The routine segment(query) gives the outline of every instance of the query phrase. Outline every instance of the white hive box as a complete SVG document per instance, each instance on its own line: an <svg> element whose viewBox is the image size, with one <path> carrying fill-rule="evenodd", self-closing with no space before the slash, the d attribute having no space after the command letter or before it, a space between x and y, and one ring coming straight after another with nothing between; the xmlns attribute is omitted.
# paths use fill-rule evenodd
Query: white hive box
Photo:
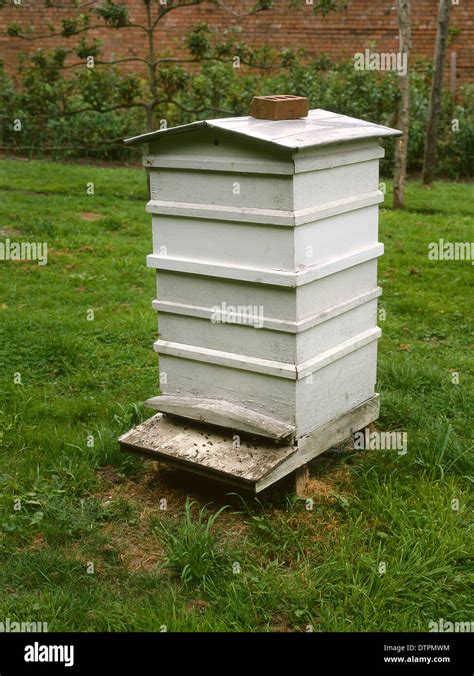
<svg viewBox="0 0 474 676"><path fill-rule="evenodd" d="M378 205L384 198L378 187L378 164L384 153L377 139L400 134L395 130L319 109L300 119L271 121L245 117L198 122L129 139L128 143L150 143L144 163L150 170L150 199L146 209L152 214L153 253L148 256L148 265L156 269L157 299L152 304L159 314L159 337L154 346L160 356L161 394L148 402L159 411L228 428L229 433L249 432L284 442L278 471L269 471L255 483L256 491L292 470L377 417L378 403L375 393L378 329L377 324L377 258L384 250L378 239Z"/></svg>

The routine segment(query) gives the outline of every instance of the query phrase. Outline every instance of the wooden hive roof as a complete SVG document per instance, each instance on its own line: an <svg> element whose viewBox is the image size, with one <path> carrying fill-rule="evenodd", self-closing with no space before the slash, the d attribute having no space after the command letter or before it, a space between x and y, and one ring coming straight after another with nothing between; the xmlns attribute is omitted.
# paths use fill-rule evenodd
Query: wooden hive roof
<svg viewBox="0 0 474 676"><path fill-rule="evenodd" d="M159 138L177 134L182 134L202 128L209 128L239 137L255 140L292 151L296 151L366 139L401 135L401 131L321 109L310 110L307 117L290 120L278 120L274 121L258 119L250 116L204 120L174 127L150 132L126 139L125 144L131 145L149 142Z"/></svg>

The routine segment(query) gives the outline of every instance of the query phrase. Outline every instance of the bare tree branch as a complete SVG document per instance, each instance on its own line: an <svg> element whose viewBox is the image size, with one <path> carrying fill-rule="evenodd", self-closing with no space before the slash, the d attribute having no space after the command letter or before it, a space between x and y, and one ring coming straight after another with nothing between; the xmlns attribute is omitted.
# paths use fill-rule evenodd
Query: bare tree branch
<svg viewBox="0 0 474 676"><path fill-rule="evenodd" d="M230 111L208 106L204 106L199 109L191 109L187 108L177 101L170 98L167 102L174 105L184 112L195 114L199 114L208 111L219 113L222 113L228 115L233 115L236 111Z"/></svg>

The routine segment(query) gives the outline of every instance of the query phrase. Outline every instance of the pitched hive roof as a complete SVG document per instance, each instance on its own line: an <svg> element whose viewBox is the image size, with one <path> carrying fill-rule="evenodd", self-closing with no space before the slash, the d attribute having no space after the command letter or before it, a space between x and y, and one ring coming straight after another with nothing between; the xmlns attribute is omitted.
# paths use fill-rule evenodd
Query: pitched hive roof
<svg viewBox="0 0 474 676"><path fill-rule="evenodd" d="M199 121L167 129L160 130L125 139L127 145L139 144L151 141L161 137L184 133L202 128L210 128L234 135L266 142L275 146L295 151L315 147L364 139L401 135L401 131L343 115L320 109L310 110L307 117L290 120L279 120L275 121L259 119L250 116L207 120Z"/></svg>

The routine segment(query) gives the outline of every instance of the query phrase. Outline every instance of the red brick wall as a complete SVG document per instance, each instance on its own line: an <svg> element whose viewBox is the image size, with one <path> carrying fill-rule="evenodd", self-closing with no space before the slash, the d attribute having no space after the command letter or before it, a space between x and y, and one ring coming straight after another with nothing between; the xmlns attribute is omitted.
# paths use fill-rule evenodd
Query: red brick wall
<svg viewBox="0 0 474 676"><path fill-rule="evenodd" d="M287 0L275 0L276 9L237 20L221 9L207 4L173 10L162 20L157 36L157 48L161 57L165 51L175 55L183 53L183 38L189 28L198 22L205 21L219 32L230 26L239 24L242 29L242 39L255 46L269 44L274 47L304 47L311 56L326 51L335 59L353 56L355 52L362 51L373 41L378 52L396 52L398 40L395 0L348 0L346 11L324 17L313 15L311 6L302 5L299 10L289 9ZM451 26L461 31L450 50L456 51L458 82L473 81L474 61L474 0L459 0L459 5L452 8ZM34 36L47 32L49 23L59 24L62 18L75 15L75 9L44 9L43 0L21 0L22 5L16 7L13 0L7 0L7 4L0 12L0 33L13 21L34 27ZM413 54L433 57L438 0L412 0ZM102 29L88 34L99 38L104 42L103 57L108 59L144 55L146 38L144 32L128 29ZM61 37L41 39L29 42L0 34L0 56L11 73L16 67L18 54L23 50L54 47L58 45L73 46L75 38L66 39ZM143 0L121 0L128 5L130 17L137 22L144 22ZM248 0L227 0L227 6L240 13L255 3ZM142 71L143 64L133 63L122 67ZM63 7L72 1L63 0Z"/></svg>

